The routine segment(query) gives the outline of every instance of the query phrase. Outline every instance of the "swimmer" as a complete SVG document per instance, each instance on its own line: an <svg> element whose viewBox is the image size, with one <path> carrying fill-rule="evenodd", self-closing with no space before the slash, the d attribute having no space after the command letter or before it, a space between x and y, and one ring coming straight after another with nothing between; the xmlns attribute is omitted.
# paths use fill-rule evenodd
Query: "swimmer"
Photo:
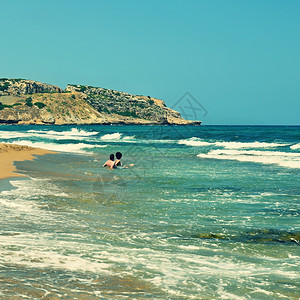
<svg viewBox="0 0 300 300"><path fill-rule="evenodd" d="M116 154L116 158L115 165L118 166L122 166L122 164L120 160L122 157L122 153L118 152Z"/></svg>
<svg viewBox="0 0 300 300"><path fill-rule="evenodd" d="M114 154L110 154L110 157L108 161L107 160L103 166L104 167L108 167L110 169L116 168L116 166L114 160Z"/></svg>
<svg viewBox="0 0 300 300"><path fill-rule="evenodd" d="M115 165L120 169L127 169L134 166L134 164L125 165L125 166L121 163L122 153L118 152L116 154L116 158Z"/></svg>

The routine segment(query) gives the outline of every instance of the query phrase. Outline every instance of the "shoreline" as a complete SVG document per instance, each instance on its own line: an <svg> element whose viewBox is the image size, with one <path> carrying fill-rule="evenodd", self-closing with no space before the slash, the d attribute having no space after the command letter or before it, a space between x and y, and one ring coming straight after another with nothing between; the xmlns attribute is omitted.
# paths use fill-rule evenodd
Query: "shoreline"
<svg viewBox="0 0 300 300"><path fill-rule="evenodd" d="M86 126L92 125L90 126L97 125L109 126L112 125L130 125L145 126L149 125L150 126L157 126L155 125L162 126L198 126L202 125L202 121L190 121L187 123L175 123L153 122L146 123L130 122L121 121L117 122L104 122L98 123L100 122L90 123L47 123L25 122L19 122L0 120L0 125L17 125L22 126L22 125L26 126L28 125L41 126L39 125L46 126L63 126L67 125L74 126L82 126L88 125Z"/></svg>
<svg viewBox="0 0 300 300"><path fill-rule="evenodd" d="M28 177L18 173L14 164L15 161L34 160L36 155L54 154L56 152L39 148L33 148L33 147L10 144L0 143L0 180L9 178L14 177Z"/></svg>

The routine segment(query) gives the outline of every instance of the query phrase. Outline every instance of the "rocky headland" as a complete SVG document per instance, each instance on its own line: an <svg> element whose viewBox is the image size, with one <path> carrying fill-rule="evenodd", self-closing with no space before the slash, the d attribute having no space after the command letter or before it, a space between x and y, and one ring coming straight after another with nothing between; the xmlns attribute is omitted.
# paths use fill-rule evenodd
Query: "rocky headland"
<svg viewBox="0 0 300 300"><path fill-rule="evenodd" d="M10 79L2 78L0 81L0 123L29 124L57 124L61 125L68 124L156 124L183 125L200 125L201 121L191 121L183 119L178 112L168 108L162 100L147 96L139 96L113 90L90 86L69 84L65 90L55 86L30 80L20 79Z"/></svg>

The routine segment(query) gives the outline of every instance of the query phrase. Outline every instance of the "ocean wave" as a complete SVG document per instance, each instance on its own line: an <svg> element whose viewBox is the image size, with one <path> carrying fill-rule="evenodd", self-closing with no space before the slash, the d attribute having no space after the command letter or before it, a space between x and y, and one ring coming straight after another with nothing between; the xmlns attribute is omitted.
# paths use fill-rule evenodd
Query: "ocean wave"
<svg viewBox="0 0 300 300"><path fill-rule="evenodd" d="M212 150L206 154L201 153L196 156L203 158L215 159L230 160L234 160L244 162L252 162L266 164L276 164L283 167L300 169L300 153L290 153L275 151L268 151L246 150Z"/></svg>
<svg viewBox="0 0 300 300"><path fill-rule="evenodd" d="M56 131L52 130L48 131L32 130L27 131L31 133L46 134L62 136L80 136L84 137L91 136L98 134L98 132L94 131L86 131L82 129L73 128L72 127L70 131Z"/></svg>
<svg viewBox="0 0 300 300"><path fill-rule="evenodd" d="M203 140L199 138L193 137L192 138L181 140L178 141L178 144L182 144L190 146L194 146L198 147L203 146L213 146L222 147L226 149L241 149L246 148L250 149L254 148L270 148L283 146L287 146L288 144L279 143L275 143L259 142L258 141L252 142L227 142L223 141L209 142Z"/></svg>
<svg viewBox="0 0 300 300"><path fill-rule="evenodd" d="M24 140L20 140L22 141L15 141L9 144L11 144L24 145L32 147L42 148L43 149L61 152L83 153L89 153L84 149L98 148L102 148L108 146L106 145L95 145L83 143L71 144L72 143L66 144L47 143L45 142L35 142Z"/></svg>
<svg viewBox="0 0 300 300"><path fill-rule="evenodd" d="M1 139L11 139L22 138L27 137L25 138L36 137L46 139L62 140L66 140L70 139L75 140L83 140L89 137L91 137L99 133L94 131L91 132L83 130L78 130L77 128L73 128L69 131L56 131L52 130L48 131L38 130L29 130L24 132L14 131L0 131L0 135Z"/></svg>
<svg viewBox="0 0 300 300"><path fill-rule="evenodd" d="M126 136L122 139L125 140L131 140L135 139L135 136Z"/></svg>
<svg viewBox="0 0 300 300"><path fill-rule="evenodd" d="M122 133L117 132L115 133L102 135L100 139L103 141L114 142L137 142L137 139L136 141L135 136L124 136L124 138Z"/></svg>
<svg viewBox="0 0 300 300"><path fill-rule="evenodd" d="M120 140L122 135L123 134L116 132L118 133L106 134L101 137L102 140Z"/></svg>
<svg viewBox="0 0 300 300"><path fill-rule="evenodd" d="M24 139L29 140L38 138L40 142L45 142L48 144L47 140L61 141L62 140L75 140L85 142L95 142L99 141L103 142L112 143L116 142L121 143L137 143L141 144L146 143L176 143L176 140L158 140L138 139L134 136L127 136L122 133L118 132L105 134L100 137L95 135L100 133L95 131L88 132L90 131L80 130L73 128L69 131L57 131L51 130L47 131L43 130L32 130L20 132L18 131L0 131L0 138L4 141L10 140L11 142L18 139Z"/></svg>
<svg viewBox="0 0 300 300"><path fill-rule="evenodd" d="M287 144L274 143L260 142L256 141L254 142L216 142L215 145L223 147L227 149L234 149L253 148L268 148L279 147L289 145Z"/></svg>
<svg viewBox="0 0 300 300"><path fill-rule="evenodd" d="M147 144L156 143L176 143L176 140L161 140L143 139L144 138L140 139L136 138L136 136L123 136L123 133L115 132L117 133L106 134L100 137L102 138L99 138L103 141L110 142L131 143Z"/></svg>
<svg viewBox="0 0 300 300"><path fill-rule="evenodd" d="M300 149L300 143L296 144L295 144L289 147L293 150L297 150Z"/></svg>
<svg viewBox="0 0 300 300"><path fill-rule="evenodd" d="M215 143L206 142L201 140L201 139L194 137L191 138L182 140L180 140L176 143L181 144L182 144L190 146L209 146L214 144Z"/></svg>
<svg viewBox="0 0 300 300"><path fill-rule="evenodd" d="M3 139L12 139L16 138L27 137L33 134L29 134L26 132L10 131L0 131L0 138Z"/></svg>

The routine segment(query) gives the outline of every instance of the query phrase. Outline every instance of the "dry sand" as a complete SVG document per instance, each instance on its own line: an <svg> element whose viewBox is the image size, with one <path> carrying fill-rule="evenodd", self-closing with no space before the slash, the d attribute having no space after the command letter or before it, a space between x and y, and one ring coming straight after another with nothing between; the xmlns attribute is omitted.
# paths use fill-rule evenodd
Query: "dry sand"
<svg viewBox="0 0 300 300"><path fill-rule="evenodd" d="M9 144L0 143L0 179L12 177L27 177L16 173L16 169L13 163L15 161L32 160L35 158L34 155L42 155L51 153L55 153L55 152L47 150L25 146Z"/></svg>

